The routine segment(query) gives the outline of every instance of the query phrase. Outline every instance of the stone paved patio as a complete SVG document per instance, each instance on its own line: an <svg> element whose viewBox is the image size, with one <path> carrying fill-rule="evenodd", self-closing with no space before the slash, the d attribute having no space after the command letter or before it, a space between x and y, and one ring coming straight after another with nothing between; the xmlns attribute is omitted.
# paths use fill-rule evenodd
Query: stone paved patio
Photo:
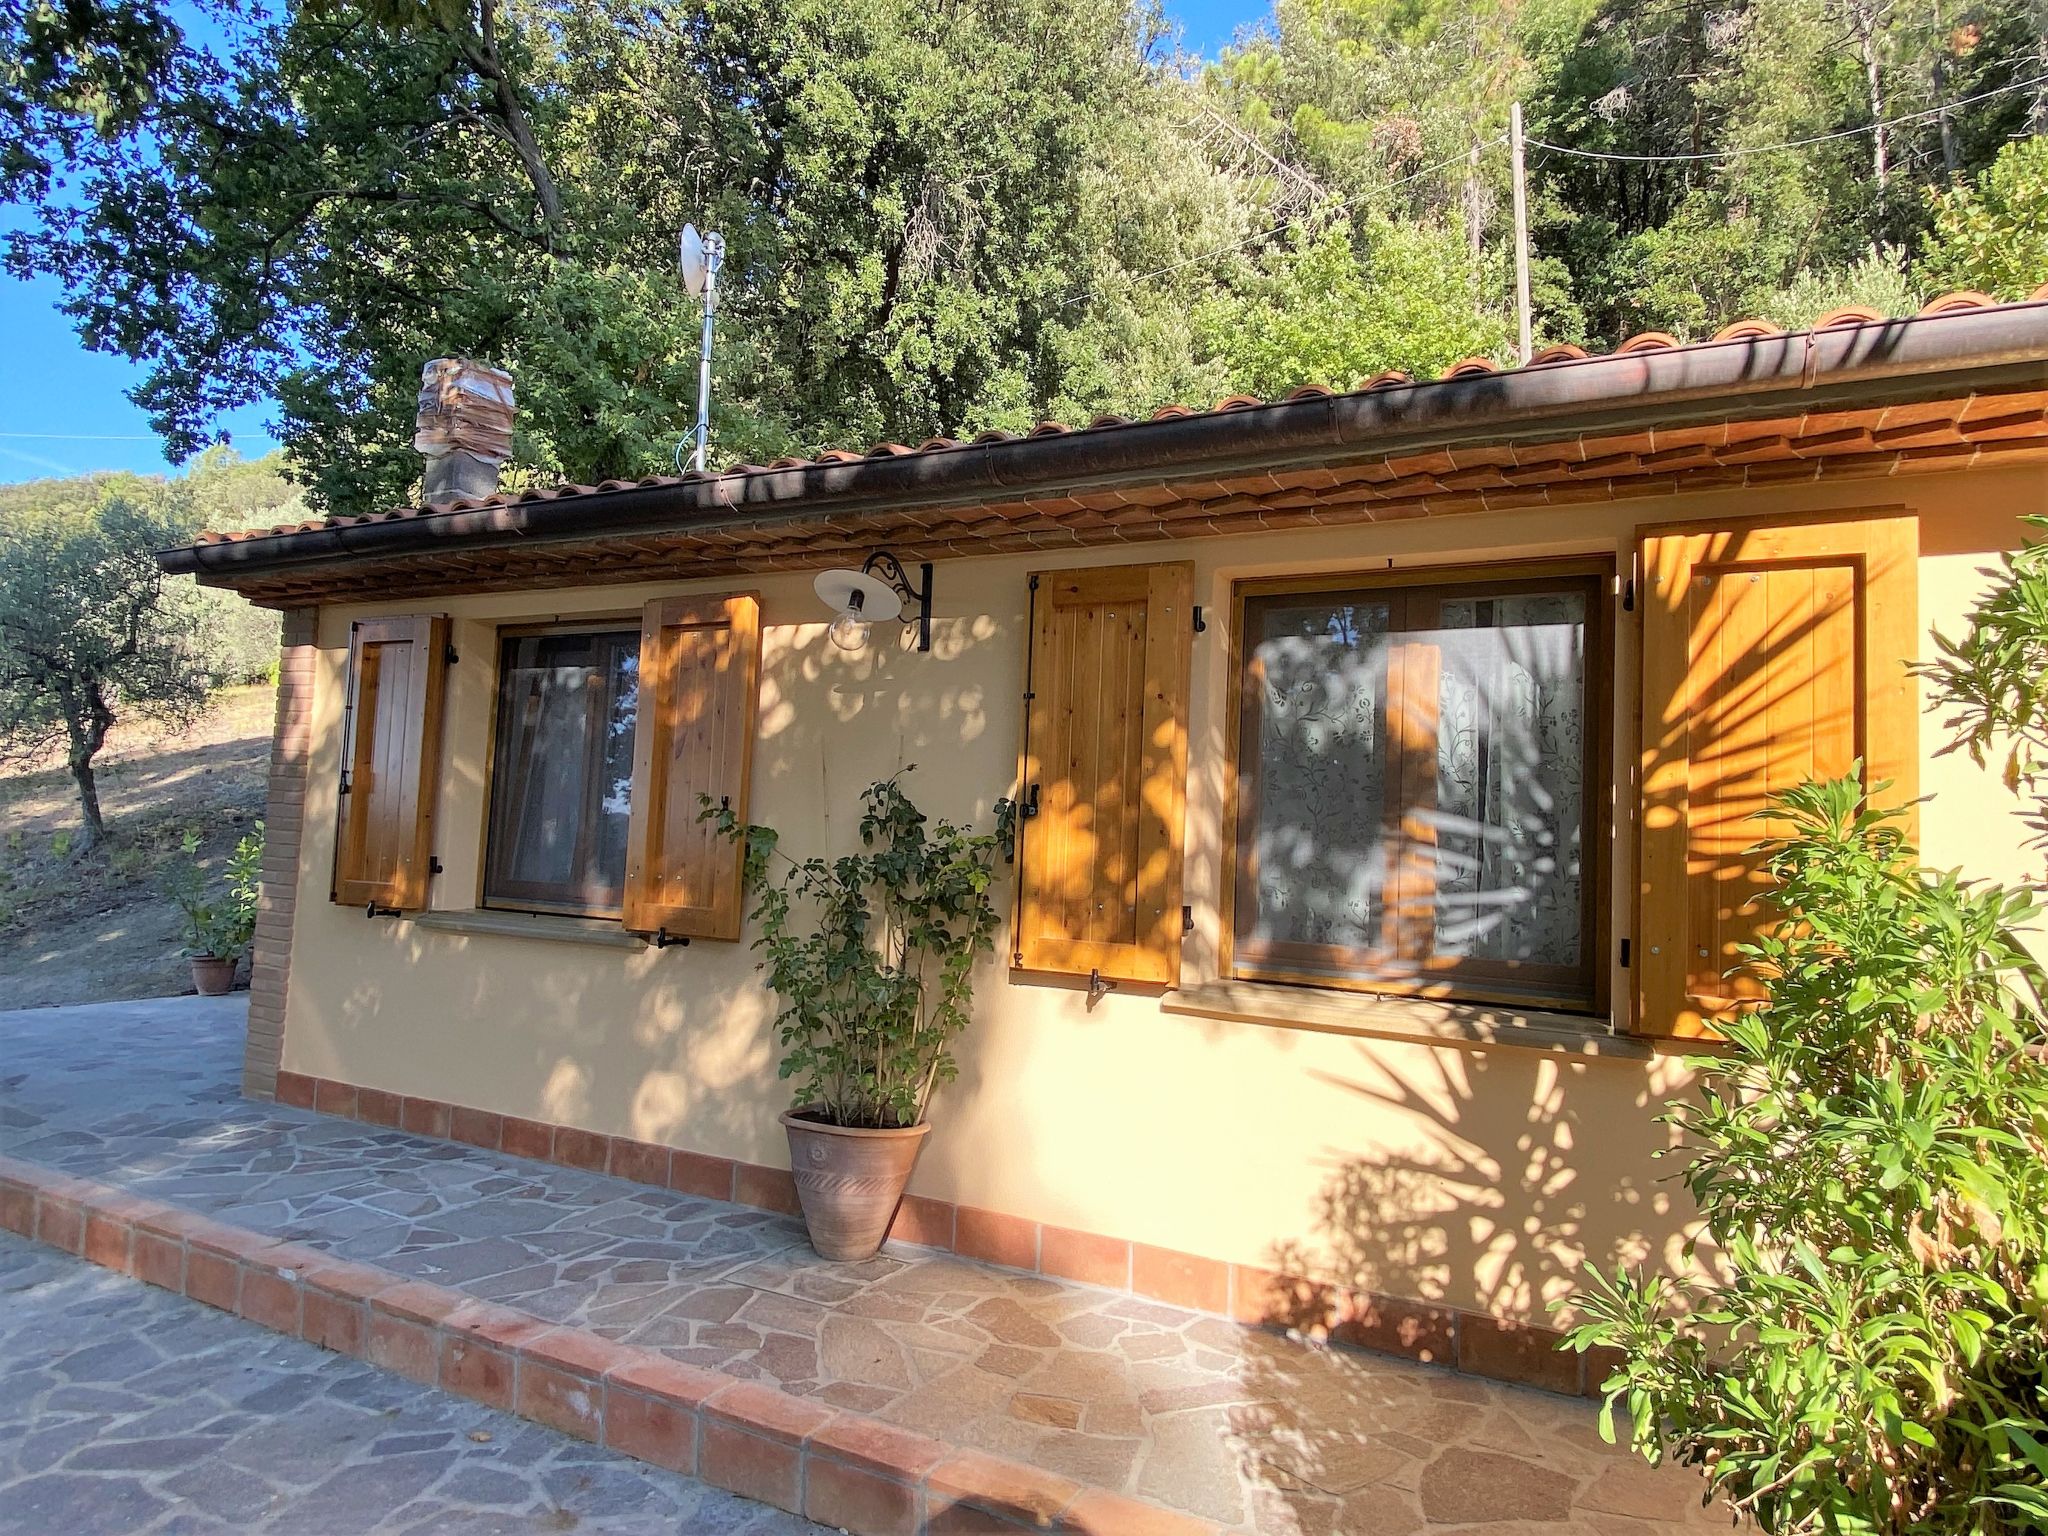
<svg viewBox="0 0 2048 1536"><path fill-rule="evenodd" d="M589 1536L829 1536L824 1528L295 1340L0 1232L0 1531L33 1536L229 1536L514 1536L574 1530Z"/></svg>
<svg viewBox="0 0 2048 1536"><path fill-rule="evenodd" d="M1655 1471L1598 1441L1591 1405L1387 1359L1315 1347L1146 1301L894 1246L865 1266L830 1265L810 1254L798 1222L772 1214L239 1098L240 1000L175 999L0 1015L0 1151L632 1343L1215 1520L1272 1536L1581 1532L1612 1536L1727 1527L1727 1516L1700 1508L1698 1480L1677 1469Z"/></svg>

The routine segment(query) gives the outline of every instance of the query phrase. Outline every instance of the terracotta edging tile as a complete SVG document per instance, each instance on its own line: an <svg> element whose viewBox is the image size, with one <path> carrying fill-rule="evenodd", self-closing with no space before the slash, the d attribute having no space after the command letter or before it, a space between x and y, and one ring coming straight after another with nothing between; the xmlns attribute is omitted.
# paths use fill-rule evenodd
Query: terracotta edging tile
<svg viewBox="0 0 2048 1536"><path fill-rule="evenodd" d="M695 1367L503 1306L98 1184L0 1158L0 1216L124 1264L159 1287L403 1375L797 1513L805 1509L862 1536L916 1536L930 1513L944 1526L949 1510L1048 1527L1068 1507L1089 1524L1064 1523L1068 1529L1150 1536L1205 1536L1214 1528L1026 1465L959 1448L856 1413L836 1411L757 1382Z"/></svg>
<svg viewBox="0 0 2048 1536"><path fill-rule="evenodd" d="M962 1450L939 1464L926 1477L928 1516L957 1504L1029 1525L1047 1525L1081 1493L1081 1486L1059 1475L976 1451Z"/></svg>

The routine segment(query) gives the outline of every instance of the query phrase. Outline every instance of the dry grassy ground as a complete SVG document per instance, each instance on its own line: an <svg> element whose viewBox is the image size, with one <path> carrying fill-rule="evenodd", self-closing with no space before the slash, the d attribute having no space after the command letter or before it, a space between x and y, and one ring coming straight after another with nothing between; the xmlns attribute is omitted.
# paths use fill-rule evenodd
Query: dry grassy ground
<svg viewBox="0 0 2048 1536"><path fill-rule="evenodd" d="M221 870L228 852L262 815L275 689L257 686L225 690L205 717L183 733L118 725L98 761L100 794L110 833L109 845L89 855L76 852L80 823L75 788L60 759L0 770L0 1009L178 994L192 990L180 946L179 913L163 892L164 876L177 860L188 828L200 834L199 860L209 869Z"/></svg>

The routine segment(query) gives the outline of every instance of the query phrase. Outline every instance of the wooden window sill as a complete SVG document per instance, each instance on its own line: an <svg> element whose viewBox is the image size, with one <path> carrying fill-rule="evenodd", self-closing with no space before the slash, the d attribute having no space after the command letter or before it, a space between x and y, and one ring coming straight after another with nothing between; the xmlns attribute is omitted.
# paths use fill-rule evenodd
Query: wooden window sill
<svg viewBox="0 0 2048 1536"><path fill-rule="evenodd" d="M1387 996L1238 981L1212 981L1169 991L1161 1000L1166 1012L1257 1024L1446 1045L1506 1046L1592 1056L1646 1059L1656 1054L1651 1041L1618 1033L1597 1018L1508 1005L1450 1002L1427 998Z"/></svg>
<svg viewBox="0 0 2048 1536"><path fill-rule="evenodd" d="M647 948L645 939L622 929L616 920L481 909L429 911L413 919L417 926L430 931L469 935L502 936L637 951Z"/></svg>

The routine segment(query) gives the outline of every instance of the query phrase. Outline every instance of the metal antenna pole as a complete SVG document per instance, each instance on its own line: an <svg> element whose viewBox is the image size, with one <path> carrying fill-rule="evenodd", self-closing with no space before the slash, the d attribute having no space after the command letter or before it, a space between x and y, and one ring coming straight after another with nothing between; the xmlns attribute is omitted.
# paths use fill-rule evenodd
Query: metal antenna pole
<svg viewBox="0 0 2048 1536"><path fill-rule="evenodd" d="M705 472L707 466L712 346L718 275L724 252L724 242L721 235L711 232L704 239L705 261L704 307L700 359L699 395L693 466L699 473Z"/></svg>
<svg viewBox="0 0 2048 1536"><path fill-rule="evenodd" d="M1533 353L1525 147L1522 104L1518 101L1512 104L1510 126L1518 320L1519 360L1527 366Z"/></svg>

